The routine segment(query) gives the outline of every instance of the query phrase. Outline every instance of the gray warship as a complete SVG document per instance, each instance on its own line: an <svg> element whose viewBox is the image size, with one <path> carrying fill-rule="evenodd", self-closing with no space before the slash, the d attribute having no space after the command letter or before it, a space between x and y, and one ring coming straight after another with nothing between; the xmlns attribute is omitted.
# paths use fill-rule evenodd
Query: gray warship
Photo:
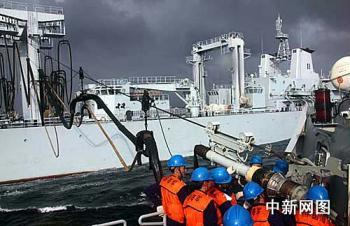
<svg viewBox="0 0 350 226"><path fill-rule="evenodd" d="M245 177L249 181L255 181L268 190L271 196L279 196L299 200L303 198L308 187L314 184L323 184L329 189L331 201L331 216L337 225L348 225L349 195L349 157L346 152L350 145L349 137L350 133L350 112L349 83L350 67L349 56L337 62L333 67L330 79L322 80L323 88L315 90L315 97L311 99L309 94L311 87L315 88L313 83L308 90L296 87L288 90L288 98L295 98L296 102L289 100L289 105L296 107L295 103L306 102L301 106L306 114L295 118L299 121L293 121L296 127L287 147L283 152L277 152L266 146L255 143L255 134L245 130L240 137L220 131L220 123L214 122L211 118L209 125L200 124L205 122L186 118L163 109L158 110L198 126L207 133L209 146L199 145L194 146L194 155L202 157L215 163L226 167L233 173ZM89 106L84 104L78 106L79 102L85 103L91 100L95 102L96 109L103 109L109 118L109 123L116 126L119 130L129 141L130 150L136 150L128 162L132 169L136 163L141 164L141 160L147 159L157 181L162 177L162 171L160 161L168 156L163 154L160 159L153 132L147 129L147 116L145 121L146 129L137 133L128 130L104 102L100 96L83 90L74 98L70 102L69 109L64 109L64 104L59 103L60 95L66 91L62 88L63 72L58 72L53 74L52 80L57 83L55 87L50 87L49 78L45 77L45 72L39 68L35 73L38 78L27 79L28 85L30 81L46 85L49 100L56 112L59 112L61 122L59 132L64 133L63 127L72 128L74 120L81 120L76 123L81 125L84 114L77 116L76 111L77 107L94 115ZM246 162L249 155L256 149L263 150L269 155L276 155L287 160L290 164L289 173L286 177L264 168L249 167ZM38 35L27 38L40 37L40 42L51 41L46 37L57 36L63 36L64 32L62 11L55 12L58 21L41 21L39 30L30 31ZM2 19L4 24L12 25L2 27L7 36L3 38L4 44L18 34L25 24L25 20L10 18L11 9L3 8L2 13L6 15ZM200 71L204 68L193 66L197 76L195 83L200 92L196 93L197 103L193 105L192 111L198 116L198 110L204 102L205 88L201 86L203 82ZM2 128L2 139L9 139L11 132L20 131L30 137L30 131L38 137L47 128L36 124L29 128ZM242 66L236 65L242 69L235 72L236 86L235 107L239 108L244 104L249 105L247 100L241 97L244 90L244 80L239 80L238 74L244 73ZM44 99L42 91L38 86L38 90L32 89L32 103L36 103L28 112L36 113L35 118L44 117L43 106L36 102L39 95ZM139 99L146 117L150 108L154 108L153 101L146 90ZM328 87L332 89L334 85L340 92L341 96L340 100L332 100ZM265 55L266 62L264 74L276 69L269 66L274 56ZM310 50L304 49L297 49L294 54L311 56ZM99 82L100 88L104 87L106 92L110 92L111 85ZM243 61L245 52L241 50L234 55ZM252 96L261 93L259 87L252 87ZM160 211L146 216L141 216L140 221L150 216L160 215ZM189 61L196 65L198 61L195 54ZM67 173L81 172L83 164L79 168L71 170ZM290 57L290 53L282 53L280 60ZM108 161L106 165L100 166L93 170L116 164ZM228 37L241 42L237 34ZM40 30L44 32L48 36L41 39ZM78 74L83 81L84 73L82 69ZM127 166L120 157L119 166ZM24 138L23 142L27 145L32 141ZM39 24L31 16L29 22ZM285 34L281 33L281 40L286 40ZM35 51L30 48L30 54L35 55ZM95 123L100 125L99 121L93 116ZM285 103L285 99L280 99L279 104ZM195 48L204 46L200 43ZM237 47L238 43L230 43ZM47 12L41 12L45 17ZM75 161L77 156L71 156ZM45 176L50 173L58 172L46 172ZM33 88L39 84L32 84ZM24 107L28 107L24 100ZM31 175L38 175L37 171ZM306 67L311 69L307 62ZM306 95L308 98L299 98ZM26 89L22 88L24 95ZM117 92L122 95L122 90ZM41 143L37 140L35 144ZM220 41L225 40L225 36ZM310 74L314 74L312 69Z"/></svg>

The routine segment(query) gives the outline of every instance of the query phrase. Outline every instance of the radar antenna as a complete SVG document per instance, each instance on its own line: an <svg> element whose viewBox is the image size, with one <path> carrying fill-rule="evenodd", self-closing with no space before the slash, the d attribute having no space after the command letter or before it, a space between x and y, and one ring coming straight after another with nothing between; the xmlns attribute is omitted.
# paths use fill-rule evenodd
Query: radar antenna
<svg viewBox="0 0 350 226"><path fill-rule="evenodd" d="M279 40L279 46L277 54L276 59L277 62L289 60L291 59L291 53L289 47L288 36L289 35L282 32L282 20L280 17L280 15L278 15L278 17L276 20L276 34L275 38Z"/></svg>

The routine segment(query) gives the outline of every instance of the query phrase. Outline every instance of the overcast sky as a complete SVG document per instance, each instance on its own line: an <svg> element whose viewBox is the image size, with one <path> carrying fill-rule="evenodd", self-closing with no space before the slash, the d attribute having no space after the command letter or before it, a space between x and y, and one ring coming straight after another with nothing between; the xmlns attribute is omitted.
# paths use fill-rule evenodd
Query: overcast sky
<svg viewBox="0 0 350 226"><path fill-rule="evenodd" d="M274 39L275 33L275 20L279 12L283 20L283 31L289 34L291 48L300 47L302 35L302 46L316 50L313 57L315 68L318 72L322 69L326 74L336 60L346 55L350 55L350 0L344 0L239 0L42 0L37 2L44 4L52 4L64 7L67 37L71 41L75 68L83 65L84 69L98 78L125 77L140 75L191 75L191 65L186 64L185 57L190 55L192 43L232 31L244 32L246 47L251 49L253 54L251 58L246 60L246 72L257 72L258 60L261 51L261 40L263 40L263 51L272 53L276 52L279 43ZM208 74L211 79L222 81L225 76L229 78L228 70L230 66L226 58L214 53L213 60L208 63Z"/></svg>

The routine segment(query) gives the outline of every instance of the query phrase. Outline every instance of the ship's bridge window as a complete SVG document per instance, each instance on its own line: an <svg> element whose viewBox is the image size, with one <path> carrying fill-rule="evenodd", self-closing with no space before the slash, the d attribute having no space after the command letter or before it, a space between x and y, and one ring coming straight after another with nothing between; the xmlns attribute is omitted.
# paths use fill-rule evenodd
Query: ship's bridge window
<svg viewBox="0 0 350 226"><path fill-rule="evenodd" d="M309 63L307 63L307 69L310 69L311 67Z"/></svg>
<svg viewBox="0 0 350 226"><path fill-rule="evenodd" d="M107 95L107 90L106 89L102 89L101 91L101 95Z"/></svg>
<svg viewBox="0 0 350 226"><path fill-rule="evenodd" d="M261 93L262 93L263 90L262 87L247 87L246 90L247 95L248 94Z"/></svg>

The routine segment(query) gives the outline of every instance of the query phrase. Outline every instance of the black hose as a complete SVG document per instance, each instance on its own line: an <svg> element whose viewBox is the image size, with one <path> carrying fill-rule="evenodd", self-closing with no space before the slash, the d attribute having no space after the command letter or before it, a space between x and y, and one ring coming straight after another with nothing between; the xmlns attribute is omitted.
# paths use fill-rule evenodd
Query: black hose
<svg viewBox="0 0 350 226"><path fill-rule="evenodd" d="M58 44L57 55L58 53L57 61L58 59L58 71L62 70L60 68L61 63L60 62L60 49L61 45L67 45L69 54L69 58L70 66L69 65L70 71L70 80L74 79L73 78L73 70L72 59L72 55L71 46L68 40L60 40ZM68 94L67 83L65 85L66 94L67 102L70 103L71 101L73 89L73 84L71 81L70 86L70 91Z"/></svg>

